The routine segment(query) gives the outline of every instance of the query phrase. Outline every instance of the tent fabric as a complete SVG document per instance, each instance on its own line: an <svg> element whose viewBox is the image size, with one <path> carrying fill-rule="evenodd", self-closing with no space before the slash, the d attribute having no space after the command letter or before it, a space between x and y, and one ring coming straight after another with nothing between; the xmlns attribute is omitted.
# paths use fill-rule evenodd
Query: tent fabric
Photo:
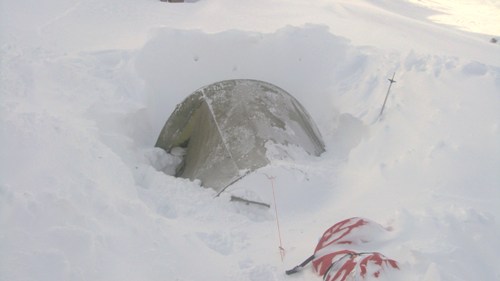
<svg viewBox="0 0 500 281"><path fill-rule="evenodd" d="M177 146L185 149L184 161L178 168L176 176L201 180L203 186L212 188L220 192L247 173L269 164L271 159L267 152L269 145L277 145L286 151L287 147L299 146L309 154L319 156L324 150L324 144L318 129L302 105L283 89L263 81L239 79L218 82L198 89L175 108L162 130L155 145L169 152Z"/></svg>

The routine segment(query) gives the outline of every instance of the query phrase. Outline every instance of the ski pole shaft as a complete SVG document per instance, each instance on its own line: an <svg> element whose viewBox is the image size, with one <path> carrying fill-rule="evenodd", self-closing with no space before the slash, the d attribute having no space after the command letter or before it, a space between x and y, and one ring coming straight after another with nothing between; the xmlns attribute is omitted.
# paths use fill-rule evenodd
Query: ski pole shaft
<svg viewBox="0 0 500 281"><path fill-rule="evenodd" d="M395 75L395 71L391 79L389 79L390 83L388 90L386 94L386 96L383 103L381 110L379 114L379 119L382 115L387 101L389 95L392 84L396 82L394 79Z"/></svg>
<svg viewBox="0 0 500 281"><path fill-rule="evenodd" d="M296 273L300 271L310 262L315 258L315 256L314 254L312 255L300 264L296 266L292 269L286 271L285 273L288 275L290 275Z"/></svg>

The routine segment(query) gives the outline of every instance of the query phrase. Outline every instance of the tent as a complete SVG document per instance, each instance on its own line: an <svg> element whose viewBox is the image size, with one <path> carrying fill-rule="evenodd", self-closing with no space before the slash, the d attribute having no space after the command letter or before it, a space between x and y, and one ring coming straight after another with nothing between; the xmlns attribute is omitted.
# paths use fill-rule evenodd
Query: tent
<svg viewBox="0 0 500 281"><path fill-rule="evenodd" d="M200 180L203 186L215 189L219 194L227 187L248 173L269 164L272 158L290 158L289 150L293 147L300 147L311 155L319 156L325 149L319 131L304 108L296 99L279 87L262 81L241 79L222 81L206 86L197 90L176 107L164 126L155 145L169 152L178 147L184 149L183 161L177 169L176 176L186 178ZM271 156L270 149L275 152Z"/></svg>

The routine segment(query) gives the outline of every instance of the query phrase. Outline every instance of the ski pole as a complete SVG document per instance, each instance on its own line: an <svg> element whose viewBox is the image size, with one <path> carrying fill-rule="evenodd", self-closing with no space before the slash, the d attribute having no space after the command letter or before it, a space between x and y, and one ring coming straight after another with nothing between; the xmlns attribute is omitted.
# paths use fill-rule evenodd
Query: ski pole
<svg viewBox="0 0 500 281"><path fill-rule="evenodd" d="M315 256L314 254L312 255L300 264L296 266L292 269L286 271L285 273L288 275L290 275L296 273L300 271L310 262L315 258Z"/></svg>

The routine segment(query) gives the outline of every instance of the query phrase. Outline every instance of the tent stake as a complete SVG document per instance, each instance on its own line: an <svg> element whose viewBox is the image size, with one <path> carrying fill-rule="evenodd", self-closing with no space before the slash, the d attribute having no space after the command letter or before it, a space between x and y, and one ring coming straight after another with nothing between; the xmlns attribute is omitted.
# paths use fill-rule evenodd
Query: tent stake
<svg viewBox="0 0 500 281"><path fill-rule="evenodd" d="M391 79L387 79L390 81L390 86L389 84L388 90L386 94L386 96L383 103L379 116L379 119L382 115L387 101L389 95L392 84L396 82L394 79L395 75L395 71Z"/></svg>
<svg viewBox="0 0 500 281"><path fill-rule="evenodd" d="M262 206L269 208L271 207L270 204L265 203L256 201L250 200L237 196L231 195L230 200L233 201L242 202L248 205L251 204Z"/></svg>

